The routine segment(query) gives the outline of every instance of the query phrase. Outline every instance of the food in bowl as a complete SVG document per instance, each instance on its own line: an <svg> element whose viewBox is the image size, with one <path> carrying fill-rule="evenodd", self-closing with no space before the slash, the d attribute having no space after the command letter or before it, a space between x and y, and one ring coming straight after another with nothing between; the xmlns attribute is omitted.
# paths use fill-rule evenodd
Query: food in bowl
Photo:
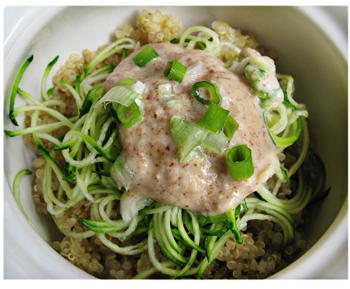
<svg viewBox="0 0 350 289"><path fill-rule="evenodd" d="M24 135L24 141L32 146L41 156L33 162L37 169L33 198L39 210L51 217L65 236L63 240L54 242L53 247L76 266L97 277L104 278L180 278L187 276L198 278L265 278L286 266L291 260L294 252L305 246L304 235L294 226L302 223L302 210L311 200L316 201L323 184L324 169L319 159L308 152L307 109L293 100L294 86L290 76L276 74L274 62L263 54L274 55L258 48L255 38L243 35L221 21L213 22L213 30L196 26L184 31L177 17L143 11L137 21L138 30L133 30L128 24L115 34L118 39L114 44L101 48L98 54L83 50L83 57L73 54L53 78L56 87L47 91L44 84L42 88L43 102L39 102L17 87L21 75L32 58L25 63L14 86L9 116L16 125L16 115L25 111L27 128L20 131L5 131L9 136ZM34 102L35 106L14 109L14 98L16 93ZM57 58L48 65L43 83ZM309 172L311 167L316 175L310 176ZM296 179L290 178L297 173Z"/></svg>

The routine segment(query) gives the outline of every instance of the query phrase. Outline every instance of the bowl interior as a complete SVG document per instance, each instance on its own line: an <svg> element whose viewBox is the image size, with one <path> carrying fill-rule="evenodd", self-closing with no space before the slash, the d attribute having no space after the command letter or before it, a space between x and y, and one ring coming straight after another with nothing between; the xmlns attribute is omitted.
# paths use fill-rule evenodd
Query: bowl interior
<svg viewBox="0 0 350 289"><path fill-rule="evenodd" d="M177 14L186 28L195 25L211 26L212 21L220 19L240 29L243 33L254 32L259 42L268 49L274 49L279 57L276 63L278 72L294 76L296 89L295 96L297 101L306 104L310 115L308 120L311 137L316 151L324 161L327 175L326 186L331 188L331 192L324 202L314 207L312 211L312 219L307 226L308 237L308 246L305 251L313 247L334 221L346 200L347 190L347 64L337 48L322 30L298 9L290 7L148 7L149 11L154 12L157 8L164 14ZM24 17L17 23L11 23L10 14L5 15L5 34L10 36L5 40L4 85L8 87L24 60L33 54L34 59L21 80L20 87L40 99L39 87L41 76L46 66L56 55L61 56L53 69L57 70L73 52L79 53L86 48L92 51L104 44L114 40L114 31L124 23L134 24L142 8L134 7L91 7L57 7L35 7L23 11ZM32 164L33 155L23 143L21 137L13 138L4 137L4 144L5 202L8 208L5 212L5 218L13 220L13 226L18 225L15 216L21 213L15 203L10 189L14 176L18 171L26 168L35 171ZM21 199L24 210L48 243L52 244L59 234L50 220L43 220L35 212L31 197L31 185L34 181L34 176L23 178L21 185ZM27 244L47 246L23 219L21 225L30 228L24 232L31 237ZM15 129L7 119L10 90L7 90L4 107L4 128L10 130ZM17 96L16 108L27 103ZM5 225L5 234L15 234L12 229ZM55 254L47 262L54 262ZM23 123L23 118L18 117L19 124Z"/></svg>

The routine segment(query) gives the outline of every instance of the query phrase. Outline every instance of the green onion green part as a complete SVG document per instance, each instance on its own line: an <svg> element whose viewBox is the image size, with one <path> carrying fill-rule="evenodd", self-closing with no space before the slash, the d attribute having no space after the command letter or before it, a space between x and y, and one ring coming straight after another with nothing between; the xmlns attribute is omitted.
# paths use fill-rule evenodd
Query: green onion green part
<svg viewBox="0 0 350 289"><path fill-rule="evenodd" d="M196 123L180 118L173 118L171 121L171 131L178 149L178 151L180 158L180 162L184 162L189 155L197 146L201 145L204 140L207 136L209 132Z"/></svg>
<svg viewBox="0 0 350 289"><path fill-rule="evenodd" d="M157 52L152 46L148 44L133 58L133 61L137 66L142 67L147 66L145 65L153 59L154 59L158 57L158 53Z"/></svg>
<svg viewBox="0 0 350 289"><path fill-rule="evenodd" d="M135 124L142 120L142 114L138 105L137 105L135 101L128 106L125 106L119 103L116 110L119 121L121 122L124 127L129 128L133 127Z"/></svg>
<svg viewBox="0 0 350 289"><path fill-rule="evenodd" d="M196 82L191 88L191 93L194 98L198 101L203 104L208 105L212 102L218 105L222 102L222 97L217 86L214 84L207 81L199 81L201 82ZM209 95L209 99L204 99L206 98L201 97L201 94L200 89L205 89L208 91Z"/></svg>
<svg viewBox="0 0 350 289"><path fill-rule="evenodd" d="M176 59L175 59L172 61L167 63L164 73L164 75L167 79L172 81L173 80L178 82L181 83L186 73L187 69L187 67L182 64Z"/></svg>
<svg viewBox="0 0 350 289"><path fill-rule="evenodd" d="M215 103L211 102L208 107L208 108L199 125L206 129L207 129L215 133L216 133L222 130L225 124L227 118L229 114L229 110L224 109L219 106Z"/></svg>
<svg viewBox="0 0 350 289"><path fill-rule="evenodd" d="M252 159L251 150L245 145L240 145L231 148L227 154L227 161L230 174L233 180L240 181L248 179L252 176L254 172L254 168Z"/></svg>
<svg viewBox="0 0 350 289"><path fill-rule="evenodd" d="M118 85L110 89L92 108L96 108L102 104L106 106L107 104L112 103L119 103L123 105L124 106L128 106L135 101L136 98L143 98L143 96L134 91L127 87Z"/></svg>
<svg viewBox="0 0 350 289"><path fill-rule="evenodd" d="M225 123L224 128L224 133L229 140L231 140L233 136L237 129L238 129L239 125L231 115L228 115L228 116Z"/></svg>
<svg viewBox="0 0 350 289"><path fill-rule="evenodd" d="M136 81L132 79L128 78L129 79L123 79L117 82L116 86L125 86L130 88Z"/></svg>
<svg viewBox="0 0 350 289"><path fill-rule="evenodd" d="M202 147L218 155L221 155L226 149L228 145L229 139L225 136L219 133L215 133L210 131L209 132L202 144Z"/></svg>

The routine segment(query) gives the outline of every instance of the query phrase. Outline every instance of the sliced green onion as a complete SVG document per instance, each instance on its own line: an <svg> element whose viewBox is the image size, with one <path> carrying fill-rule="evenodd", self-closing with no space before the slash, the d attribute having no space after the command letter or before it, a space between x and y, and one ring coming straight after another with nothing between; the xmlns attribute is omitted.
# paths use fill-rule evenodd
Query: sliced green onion
<svg viewBox="0 0 350 289"><path fill-rule="evenodd" d="M136 103L135 101L128 106L124 106L119 103L116 110L119 121L121 122L124 127L129 128L133 127L135 124L142 120L142 114L139 107Z"/></svg>
<svg viewBox="0 0 350 289"><path fill-rule="evenodd" d="M129 79L123 79L119 81L118 82L116 85L117 86L126 86L130 88L136 81L132 79L128 78Z"/></svg>
<svg viewBox="0 0 350 289"><path fill-rule="evenodd" d="M252 65L253 65L264 71L267 71L271 69L271 64L262 56L253 56L249 63Z"/></svg>
<svg viewBox="0 0 350 289"><path fill-rule="evenodd" d="M50 72L52 68L57 61L59 57L60 56L56 56L47 66L43 74L41 82L41 91L42 99L44 100L48 100L49 98L49 94L46 90L46 82L48 75Z"/></svg>
<svg viewBox="0 0 350 289"><path fill-rule="evenodd" d="M229 140L231 140L233 136L237 129L238 129L239 125L232 116L228 115L228 116L225 123L224 128L224 133Z"/></svg>
<svg viewBox="0 0 350 289"><path fill-rule="evenodd" d="M199 81L201 82L196 82L191 88L191 92L193 97L198 101L203 104L208 105L212 102L219 105L221 103L222 99L218 87L214 84L211 83L207 81ZM207 89L210 95L209 99L205 99L201 97L200 92L201 87L202 88Z"/></svg>
<svg viewBox="0 0 350 289"><path fill-rule="evenodd" d="M220 155L224 152L227 147L229 141L227 137L221 134L212 132L209 132L202 144L202 147L218 155Z"/></svg>
<svg viewBox="0 0 350 289"><path fill-rule="evenodd" d="M133 58L133 62L136 63L134 64L140 67L144 67L149 61L158 57L158 53L157 52L153 47L148 44Z"/></svg>
<svg viewBox="0 0 350 289"><path fill-rule="evenodd" d="M260 83L261 79L267 75L267 70L269 70L268 64L263 62L262 57L259 57L260 62L255 60L258 58L254 57L253 58L244 68L243 73L244 76L248 81L251 85L255 93L257 93L262 101L266 101L269 97L268 93L263 91Z"/></svg>
<svg viewBox="0 0 350 289"><path fill-rule="evenodd" d="M240 181L245 180L249 178L253 175L254 171L254 168L252 159L251 150L246 146L248 145L240 145L238 146L232 147L227 154L227 159L229 171L231 176L233 180Z"/></svg>
<svg viewBox="0 0 350 289"><path fill-rule="evenodd" d="M207 136L209 132L197 124L198 123L191 122L181 118L173 118L171 121L171 129L175 142L177 146L180 158L180 162L184 162L191 152L198 146L202 143Z"/></svg>
<svg viewBox="0 0 350 289"><path fill-rule="evenodd" d="M32 61L33 59L33 55L26 60L19 71L17 75L14 83L12 89L10 101L9 113L9 117L11 121L14 125L18 126L18 124L15 118L15 117L12 116L12 112L14 111L14 107L15 99L17 93L17 89L20 81L26 69Z"/></svg>
<svg viewBox="0 0 350 289"><path fill-rule="evenodd" d="M187 69L187 67L182 64L176 59L175 59L172 61L167 63L164 73L164 76L169 80L174 80L180 83L181 83L186 73Z"/></svg>
<svg viewBox="0 0 350 289"><path fill-rule="evenodd" d="M96 108L102 104L106 105L110 103L119 103L123 105L124 106L128 106L135 101L136 98L143 98L143 96L125 86L115 86L108 91L92 108Z"/></svg>
<svg viewBox="0 0 350 289"><path fill-rule="evenodd" d="M227 118L229 114L229 110L224 109L212 102L211 102L208 107L208 108L201 121L199 125L206 129L207 129L215 133L221 131L225 124Z"/></svg>
<svg viewBox="0 0 350 289"><path fill-rule="evenodd" d="M164 106L168 106L167 107L180 104L182 103L182 100L178 99L172 99L168 100L164 102Z"/></svg>
<svg viewBox="0 0 350 289"><path fill-rule="evenodd" d="M253 86L253 87L257 89L257 83L266 73L266 71L254 65L249 62L244 68L244 72L243 72L245 77Z"/></svg>

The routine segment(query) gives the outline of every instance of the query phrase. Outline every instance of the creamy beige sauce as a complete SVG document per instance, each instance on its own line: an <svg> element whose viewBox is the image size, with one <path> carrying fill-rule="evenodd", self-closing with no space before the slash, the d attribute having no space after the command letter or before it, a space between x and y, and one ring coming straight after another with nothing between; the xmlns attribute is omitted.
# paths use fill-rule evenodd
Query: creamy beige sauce
<svg viewBox="0 0 350 289"><path fill-rule="evenodd" d="M258 96L254 95L244 78L225 69L219 60L205 52L198 50L188 50L178 45L168 43L151 44L159 54L158 58L150 62L142 69L133 63L132 59L140 50L136 51L119 64L107 80L104 87L106 91L115 86L119 80L129 78L143 82L146 87L144 92L143 107L144 118L140 123L129 129L120 126L120 134L124 150L125 162L125 175L128 181L122 204L122 216L126 220L134 216L137 212L134 207L138 200L146 198L187 209L193 212L208 215L214 215L225 212L231 208L236 206L251 193L255 191L273 175L279 167L279 162L275 152L275 148L270 138L264 123ZM217 85L223 98L222 107L229 110L232 117L238 122L239 126L226 150L234 146L245 144L251 149L254 167L254 175L247 180L238 182L233 180L228 171L226 163L226 153L220 156L205 150L203 159L198 159L183 163L179 162L178 151L175 145L170 128L170 121L172 117L183 117L191 121L200 121L206 111L206 107L195 100L190 93L190 89L193 84L203 80L208 81ZM201 69L194 69L195 73L186 74L182 83L167 80L163 74L167 62L175 59L179 61L188 68L201 65ZM181 104L170 106L165 106L158 93L158 85L172 83L175 98L182 100Z"/></svg>

